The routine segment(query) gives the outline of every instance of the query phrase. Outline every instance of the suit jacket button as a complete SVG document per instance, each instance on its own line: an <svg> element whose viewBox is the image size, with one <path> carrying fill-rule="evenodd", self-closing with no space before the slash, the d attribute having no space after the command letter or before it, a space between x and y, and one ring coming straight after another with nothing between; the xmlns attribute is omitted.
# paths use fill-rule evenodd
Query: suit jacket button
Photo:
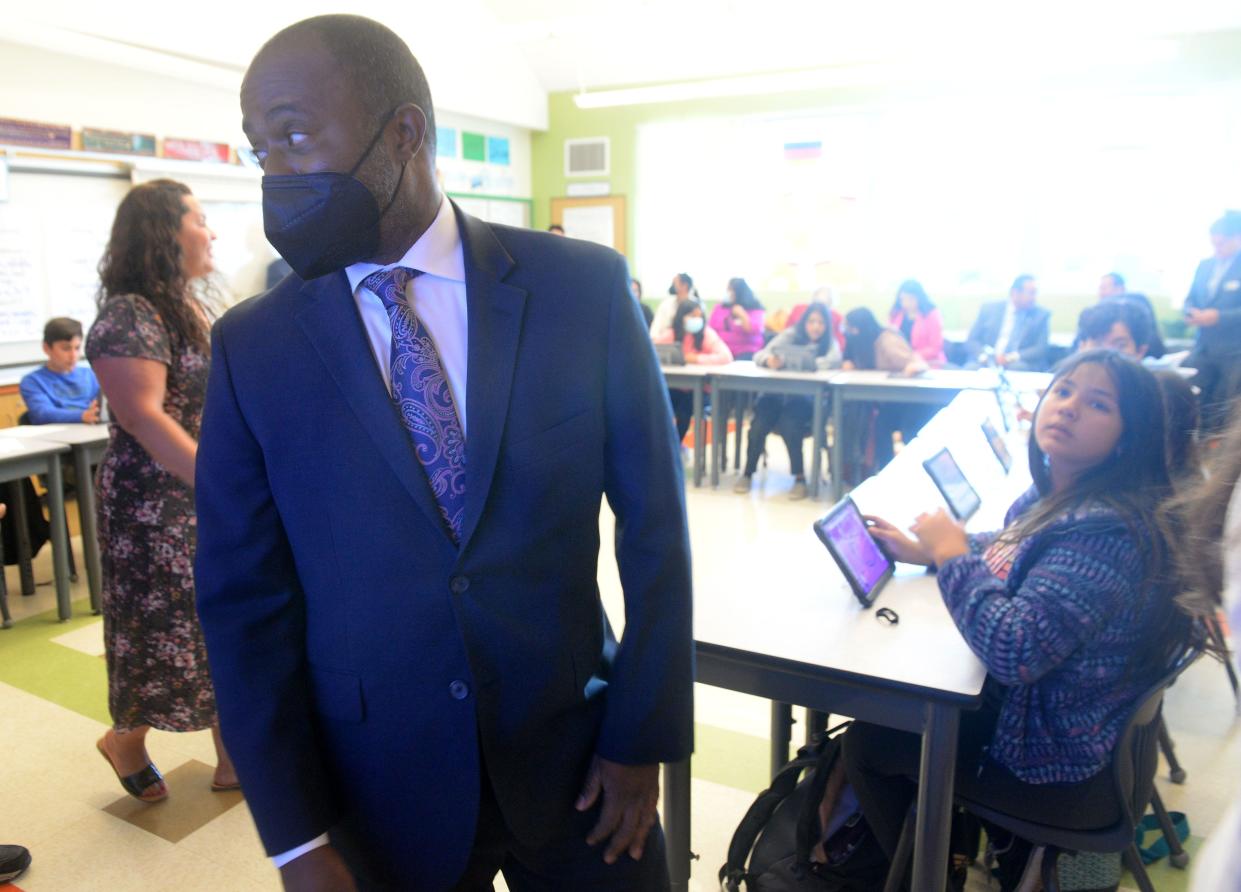
<svg viewBox="0 0 1241 892"><path fill-rule="evenodd" d="M469 688L467 684L460 680L453 680L449 686L449 693L454 699L459 701L466 699L469 695Z"/></svg>
<svg viewBox="0 0 1241 892"><path fill-rule="evenodd" d="M468 577L462 576L456 576L451 579L450 584L451 591L456 594L462 594L468 590L470 583Z"/></svg>

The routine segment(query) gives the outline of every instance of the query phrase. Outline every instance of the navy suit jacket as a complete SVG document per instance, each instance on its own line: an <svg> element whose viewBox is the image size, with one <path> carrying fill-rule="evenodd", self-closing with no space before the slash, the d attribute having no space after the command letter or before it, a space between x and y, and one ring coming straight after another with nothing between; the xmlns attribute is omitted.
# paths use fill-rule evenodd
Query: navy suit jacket
<svg viewBox="0 0 1241 892"><path fill-rule="evenodd" d="M1020 358L1017 367L1035 370L1046 368L1048 351L1050 312L1043 307L1035 305L1019 312L1014 324L1013 333ZM966 346L969 361L974 362L985 347L995 347L997 352L1003 351L1007 345L996 345L1003 323L1004 313L1009 302L1005 300L983 304L968 336Z"/></svg>
<svg viewBox="0 0 1241 892"><path fill-rule="evenodd" d="M1209 293L1209 285L1215 262L1213 258L1202 261L1197 268L1192 286L1185 302L1185 308L1207 309L1211 307L1220 311L1220 320L1216 325L1198 328L1193 355L1185 364L1193 368L1196 362L1207 362L1218 357L1232 358L1241 353L1241 255L1236 255L1233 259L1214 294Z"/></svg>
<svg viewBox="0 0 1241 892"><path fill-rule="evenodd" d="M426 889L448 888L464 868L475 830L483 763L506 821L519 840L537 846L563 827L593 753L630 765L685 759L692 749L692 648L690 564L680 455L665 387L621 256L586 242L481 222L458 211L466 271L468 327L466 502L462 545L454 547L378 369L343 271L305 283L296 276L227 312L214 327L212 366L197 463L197 596L225 738L266 850L274 855L331 829L356 844L371 877ZM601 499L605 495L616 516L615 546L625 595L626 623L619 649L611 642L596 583Z"/></svg>

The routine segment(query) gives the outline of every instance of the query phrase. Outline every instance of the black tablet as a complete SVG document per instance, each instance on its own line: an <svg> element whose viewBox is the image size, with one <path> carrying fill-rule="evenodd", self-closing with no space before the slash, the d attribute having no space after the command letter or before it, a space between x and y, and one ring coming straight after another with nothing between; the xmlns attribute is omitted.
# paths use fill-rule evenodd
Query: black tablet
<svg viewBox="0 0 1241 892"><path fill-rule="evenodd" d="M1002 437L989 419L982 421L981 428L989 444L997 459L1001 464L1006 474L1010 471L1013 459Z"/></svg>
<svg viewBox="0 0 1241 892"><path fill-rule="evenodd" d="M893 574L894 563L870 535L863 517L851 498L846 497L825 516L814 524L815 532L826 547L848 581L855 595L864 606L869 607L883 586Z"/></svg>
<svg viewBox="0 0 1241 892"><path fill-rule="evenodd" d="M956 519L965 521L980 507L981 501L977 493L965 477L956 461L948 449L944 448L922 464L935 483Z"/></svg>

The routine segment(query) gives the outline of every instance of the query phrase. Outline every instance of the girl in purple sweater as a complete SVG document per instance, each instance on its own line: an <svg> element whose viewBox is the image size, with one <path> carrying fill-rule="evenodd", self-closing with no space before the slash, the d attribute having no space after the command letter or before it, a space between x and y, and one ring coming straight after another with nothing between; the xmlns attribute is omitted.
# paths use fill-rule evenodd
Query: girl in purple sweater
<svg viewBox="0 0 1241 892"><path fill-rule="evenodd" d="M1159 385L1149 370L1113 351L1093 350L1073 355L1061 365L1035 413L1028 454L1034 486L1013 505L999 534L969 535L942 510L920 516L911 529L914 539L880 518L872 518L872 533L897 561L937 566L941 595L963 637L988 670L984 707L961 718L956 785L958 793L1028 819L1079 829L1103 827L1118 817L1110 772L1105 771L1129 713L1139 698L1173 663L1193 637L1193 624L1173 601L1178 592L1167 535L1157 513L1170 488L1164 448L1164 409ZM865 816L889 856L894 853L904 816L917 791L919 736L856 722L844 740L845 765Z"/></svg>

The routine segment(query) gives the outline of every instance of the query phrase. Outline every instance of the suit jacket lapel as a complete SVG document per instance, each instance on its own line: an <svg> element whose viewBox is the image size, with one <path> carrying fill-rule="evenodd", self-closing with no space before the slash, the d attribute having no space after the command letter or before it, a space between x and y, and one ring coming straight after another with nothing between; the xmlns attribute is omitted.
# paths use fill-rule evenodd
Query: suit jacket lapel
<svg viewBox="0 0 1241 892"><path fill-rule="evenodd" d="M296 315L297 320L331 374L346 402L405 488L434 526L450 539L433 494L413 448L413 444L375 364L370 343L349 289L347 277L342 272L304 284L301 295L303 306Z"/></svg>
<svg viewBox="0 0 1241 892"><path fill-rule="evenodd" d="M466 468L466 490L462 542L464 549L478 524L491 486L509 408L509 402L525 305L526 291L501 282L515 265L512 258L498 241L487 224L465 214L453 204L462 238L466 277L468 330Z"/></svg>

